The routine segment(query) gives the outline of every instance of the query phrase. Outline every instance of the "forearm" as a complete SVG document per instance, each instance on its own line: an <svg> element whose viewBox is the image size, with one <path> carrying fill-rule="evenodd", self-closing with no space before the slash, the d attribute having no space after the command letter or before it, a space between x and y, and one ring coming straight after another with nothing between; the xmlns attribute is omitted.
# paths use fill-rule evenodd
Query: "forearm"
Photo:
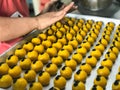
<svg viewBox="0 0 120 90"><path fill-rule="evenodd" d="M34 18L25 17L23 18L12 18L0 17L0 41L5 41L13 39L24 35L28 33L37 28L37 20Z"/></svg>

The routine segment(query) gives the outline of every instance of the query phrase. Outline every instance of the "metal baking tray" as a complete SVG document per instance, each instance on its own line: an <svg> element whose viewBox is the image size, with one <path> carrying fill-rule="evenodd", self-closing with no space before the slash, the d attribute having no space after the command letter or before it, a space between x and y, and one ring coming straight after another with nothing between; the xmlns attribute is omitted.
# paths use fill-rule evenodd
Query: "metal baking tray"
<svg viewBox="0 0 120 90"><path fill-rule="evenodd" d="M68 14L65 16L70 17L71 17L79 19L82 18L86 20L92 20L96 22L97 21L101 21L103 22L103 26L97 39L93 46L92 45L91 50L95 44L96 46L96 44L98 41L101 35L102 31L102 30L104 27L108 22L112 22L115 23L115 27L112 34L110 38L112 42L113 35L117 26L120 24L120 20L109 18L100 17L94 16L83 15L75 14L70 14L72 13ZM24 37L24 39L16 44L11 48L1 55L0 56L0 62L4 62L5 61L5 57L6 59L9 55L13 54L14 50L17 48L21 47L21 45L22 45L30 40L34 37L35 37L40 33L42 32L38 30L36 30L32 32L31 33ZM119 52L118 59L117 57L116 61L113 66L111 72L107 81L107 84L105 88L107 88L104 90L112 90L112 85L115 80L116 74L118 73L118 69L120 65L120 54ZM86 90L91 90L89 89L93 86L93 82L97 74L97 71L96 71L100 65L101 60L105 59L104 58L104 55L107 51L110 46L110 42L108 46L106 49L98 62L95 68L93 69L92 70L92 71L88 77L85 84L86 88ZM73 72L72 77L69 81L68 79L66 85L65 90L72 90L72 85L74 81L74 73L78 70L80 65L78 65L76 70ZM43 90L49 90L53 85L54 87L53 82L54 77L51 77L50 84L48 86L44 87L43 86ZM84 59L83 57L82 63L85 62L85 58L90 55L89 51ZM11 90L11 88L7 88L9 89L0 89L1 90ZM60 71L59 69L57 74L59 75L60 74L59 70Z"/></svg>

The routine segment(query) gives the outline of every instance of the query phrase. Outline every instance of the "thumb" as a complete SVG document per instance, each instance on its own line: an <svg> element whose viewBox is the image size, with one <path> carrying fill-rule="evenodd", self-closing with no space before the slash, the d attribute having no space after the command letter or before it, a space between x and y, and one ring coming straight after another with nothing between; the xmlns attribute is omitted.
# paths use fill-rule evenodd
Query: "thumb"
<svg viewBox="0 0 120 90"><path fill-rule="evenodd" d="M71 2L70 4L66 6L63 10L66 12L67 12L74 6L74 2Z"/></svg>

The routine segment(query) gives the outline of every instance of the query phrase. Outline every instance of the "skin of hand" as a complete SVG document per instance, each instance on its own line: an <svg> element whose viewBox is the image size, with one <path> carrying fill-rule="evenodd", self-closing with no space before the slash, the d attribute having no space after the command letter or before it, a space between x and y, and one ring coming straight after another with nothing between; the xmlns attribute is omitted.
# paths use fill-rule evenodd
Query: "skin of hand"
<svg viewBox="0 0 120 90"><path fill-rule="evenodd" d="M74 7L74 3L72 1L71 3L59 11L48 12L35 17L30 17L16 18L4 17L0 17L0 41L8 41L22 36L25 35L30 32L36 29L42 30L46 28L56 22L62 19L71 8Z"/></svg>

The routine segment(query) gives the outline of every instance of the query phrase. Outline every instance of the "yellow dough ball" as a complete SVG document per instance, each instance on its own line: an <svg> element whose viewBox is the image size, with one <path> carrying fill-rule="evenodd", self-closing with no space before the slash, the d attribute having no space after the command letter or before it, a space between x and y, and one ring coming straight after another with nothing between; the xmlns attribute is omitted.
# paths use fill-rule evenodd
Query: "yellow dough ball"
<svg viewBox="0 0 120 90"><path fill-rule="evenodd" d="M42 40L43 40L43 41L47 39L47 35L45 33L41 33L37 36Z"/></svg>
<svg viewBox="0 0 120 90"><path fill-rule="evenodd" d="M76 81L80 81L85 82L87 77L87 73L83 70L79 69L74 75L74 80Z"/></svg>
<svg viewBox="0 0 120 90"><path fill-rule="evenodd" d="M101 50L94 49L90 52L90 55L96 57L98 60L101 56L103 54L99 51Z"/></svg>
<svg viewBox="0 0 120 90"><path fill-rule="evenodd" d="M106 46L107 48L108 42L106 39L102 38L99 40L99 44L103 44L105 48Z"/></svg>
<svg viewBox="0 0 120 90"><path fill-rule="evenodd" d="M104 59L101 63L102 66L106 66L110 71L113 65L113 62L112 61L108 59Z"/></svg>
<svg viewBox="0 0 120 90"><path fill-rule="evenodd" d="M49 40L44 40L46 41L42 41L42 44L44 47L46 49L52 46L52 42Z"/></svg>
<svg viewBox="0 0 120 90"><path fill-rule="evenodd" d="M13 81L12 77L9 75L7 74L0 77L0 88L8 88L12 85Z"/></svg>
<svg viewBox="0 0 120 90"><path fill-rule="evenodd" d="M91 46L91 44L87 41L83 41L81 44L81 46L86 48L88 52L90 50Z"/></svg>
<svg viewBox="0 0 120 90"><path fill-rule="evenodd" d="M87 90L85 88L85 84L84 83L80 81L80 82L77 81L73 83L75 84L72 85L72 90Z"/></svg>
<svg viewBox="0 0 120 90"><path fill-rule="evenodd" d="M80 36L81 34L84 39L87 34L85 31L81 30L79 32Z"/></svg>
<svg viewBox="0 0 120 90"><path fill-rule="evenodd" d="M60 71L60 75L67 79L70 79L72 75L72 69L69 67L65 66L61 68Z"/></svg>
<svg viewBox="0 0 120 90"><path fill-rule="evenodd" d="M59 75L55 77L54 82L54 87L58 87L60 90L65 88L66 84L66 79L62 76Z"/></svg>
<svg viewBox="0 0 120 90"><path fill-rule="evenodd" d="M120 80L120 73L119 71L116 75L116 80Z"/></svg>
<svg viewBox="0 0 120 90"><path fill-rule="evenodd" d="M94 34L99 35L99 31L100 32L98 29L94 28L91 30L90 29L90 33L96 33Z"/></svg>
<svg viewBox="0 0 120 90"><path fill-rule="evenodd" d="M72 59L76 61L78 65L79 64L80 64L83 58L83 56L79 53L75 53L72 55Z"/></svg>
<svg viewBox="0 0 120 90"><path fill-rule="evenodd" d="M35 45L37 45L41 43L41 42L40 38L32 38L31 42Z"/></svg>
<svg viewBox="0 0 120 90"><path fill-rule="evenodd" d="M57 54L57 49L54 47L49 47L48 49L47 47L46 53L48 53L50 57L56 56Z"/></svg>
<svg viewBox="0 0 120 90"><path fill-rule="evenodd" d="M94 81L94 84L97 85L98 85L104 88L106 86L107 82L106 78L103 76L97 75L97 76Z"/></svg>
<svg viewBox="0 0 120 90"><path fill-rule="evenodd" d="M23 77L28 81L26 82L34 82L36 78L36 72L33 70L29 70L25 72Z"/></svg>
<svg viewBox="0 0 120 90"><path fill-rule="evenodd" d="M59 29L62 25L62 23L58 21L57 23L56 21L56 25Z"/></svg>
<svg viewBox="0 0 120 90"><path fill-rule="evenodd" d="M110 40L110 36L108 35L103 35L102 38L106 39L109 43Z"/></svg>
<svg viewBox="0 0 120 90"><path fill-rule="evenodd" d="M57 50L58 52L62 47L62 43L60 42L55 42L57 43L53 43L52 46L53 48L54 46Z"/></svg>
<svg viewBox="0 0 120 90"><path fill-rule="evenodd" d="M42 61L43 64L49 63L47 62L51 59L50 58L49 54L45 52L46 53L39 54L38 56L38 60Z"/></svg>
<svg viewBox="0 0 120 90"><path fill-rule="evenodd" d="M35 83L30 84L30 86L29 90L43 90L43 85L42 87L41 83L37 82L33 82Z"/></svg>
<svg viewBox="0 0 120 90"><path fill-rule="evenodd" d="M68 44L67 43L67 42L66 38L62 37L64 38L58 39L58 42L62 43L62 45Z"/></svg>
<svg viewBox="0 0 120 90"><path fill-rule="evenodd" d="M97 71L97 74L105 77L108 77L109 73L110 75L110 70L105 66L100 66Z"/></svg>
<svg viewBox="0 0 120 90"><path fill-rule="evenodd" d="M48 90L60 90L60 89L56 87L52 87Z"/></svg>
<svg viewBox="0 0 120 90"><path fill-rule="evenodd" d="M46 32L47 35L51 35L55 32L53 30L49 28Z"/></svg>
<svg viewBox="0 0 120 90"><path fill-rule="evenodd" d="M83 70L89 75L92 69L92 68L89 64L85 63L83 63L80 65L80 69Z"/></svg>
<svg viewBox="0 0 120 90"><path fill-rule="evenodd" d="M115 45L120 51L120 42L117 40L113 42L114 47Z"/></svg>
<svg viewBox="0 0 120 90"><path fill-rule="evenodd" d="M55 33L57 30L57 29L56 25L52 25L51 28Z"/></svg>
<svg viewBox="0 0 120 90"><path fill-rule="evenodd" d="M64 59L68 59L68 58L70 55L69 51L64 49L62 49L58 52L58 56L60 56Z"/></svg>
<svg viewBox="0 0 120 90"><path fill-rule="evenodd" d="M25 57L26 53L26 50L22 48L23 49L19 48L15 50L15 55L19 57L20 58L21 58Z"/></svg>
<svg viewBox="0 0 120 90"><path fill-rule="evenodd" d="M88 34L90 35L89 36L94 38L95 41L97 39L97 35L93 32Z"/></svg>
<svg viewBox="0 0 120 90"><path fill-rule="evenodd" d="M82 35L81 35L78 33L77 32L76 39L80 45L81 42L82 44L83 39Z"/></svg>
<svg viewBox="0 0 120 90"><path fill-rule="evenodd" d="M92 85L94 86L90 89L93 90L104 90L101 86L97 85Z"/></svg>
<svg viewBox="0 0 120 90"><path fill-rule="evenodd" d="M120 81L119 80L115 80L113 84L112 85L112 90L120 90Z"/></svg>
<svg viewBox="0 0 120 90"><path fill-rule="evenodd" d="M87 52L87 49L85 47L81 46L79 46L76 51L78 52L76 53L79 53L83 56L85 56Z"/></svg>
<svg viewBox="0 0 120 90"><path fill-rule="evenodd" d="M67 30L63 27L62 27L58 30L61 31L63 33L67 32L65 31Z"/></svg>
<svg viewBox="0 0 120 90"><path fill-rule="evenodd" d="M16 55L12 55L10 56L6 59L6 63L10 66L8 67L12 67L16 65L17 65L18 61L18 57Z"/></svg>
<svg viewBox="0 0 120 90"><path fill-rule="evenodd" d="M97 58L93 56L88 56L86 59L86 63L92 66L93 67L95 67L97 63Z"/></svg>
<svg viewBox="0 0 120 90"><path fill-rule="evenodd" d="M4 75L8 73L9 69L9 67L7 63L0 63L0 75Z"/></svg>
<svg viewBox="0 0 120 90"><path fill-rule="evenodd" d="M33 50L33 51L27 53L27 58L30 58L32 61L37 60L38 56L38 52Z"/></svg>
<svg viewBox="0 0 120 90"><path fill-rule="evenodd" d="M22 71L20 66L15 66L11 68L10 68L8 72L8 74L12 76L12 78L18 78L22 75L21 74Z"/></svg>
<svg viewBox="0 0 120 90"><path fill-rule="evenodd" d="M76 69L77 63L75 60L71 59L68 59L65 61L65 65L69 67L74 71Z"/></svg>
<svg viewBox="0 0 120 90"><path fill-rule="evenodd" d="M25 59L20 60L20 65L21 69L26 70L30 69L31 65L31 60L29 58L25 58Z"/></svg>
<svg viewBox="0 0 120 90"><path fill-rule="evenodd" d="M57 65L58 67L62 65L63 62L63 58L60 56L56 56L54 57L53 57L51 61L52 61L52 63Z"/></svg>
<svg viewBox="0 0 120 90"><path fill-rule="evenodd" d="M116 54L116 56L118 56L119 50L117 47L113 46L111 46L109 50L107 51L112 52Z"/></svg>
<svg viewBox="0 0 120 90"><path fill-rule="evenodd" d="M74 40L68 42L68 44L72 45L72 46L75 50L78 46L78 41L76 39L72 39Z"/></svg>
<svg viewBox="0 0 120 90"><path fill-rule="evenodd" d="M63 33L61 31L57 31L55 34L58 39L62 38L63 37Z"/></svg>
<svg viewBox="0 0 120 90"><path fill-rule="evenodd" d="M52 76L53 76L57 74L58 69L56 64L48 63L46 66L45 71L47 72Z"/></svg>
<svg viewBox="0 0 120 90"><path fill-rule="evenodd" d="M43 86L45 86L49 85L50 81L50 74L48 72L42 71L39 73L38 80Z"/></svg>
<svg viewBox="0 0 120 90"><path fill-rule="evenodd" d="M48 40L49 40L53 43L57 41L57 37L54 35L50 35L52 36L48 36L47 39Z"/></svg>
<svg viewBox="0 0 120 90"><path fill-rule="evenodd" d="M37 45L34 47L34 51L37 51L39 53L43 53L45 49L43 45L39 44L41 45Z"/></svg>
<svg viewBox="0 0 120 90"><path fill-rule="evenodd" d="M71 54L73 52L73 48L72 45L67 44L69 45L64 45L63 48L64 49L68 50Z"/></svg>
<svg viewBox="0 0 120 90"><path fill-rule="evenodd" d="M77 32L71 27L70 26L70 31L69 31L74 37Z"/></svg>
<svg viewBox="0 0 120 90"><path fill-rule="evenodd" d="M86 39L86 41L90 43L92 45L93 45L95 41L93 37L88 36Z"/></svg>
<svg viewBox="0 0 120 90"><path fill-rule="evenodd" d="M105 49L104 45L102 44L97 44L95 47L95 49L97 49L101 51L101 53L103 53Z"/></svg>
<svg viewBox="0 0 120 90"><path fill-rule="evenodd" d="M27 87L27 81L23 78L19 78L19 80L18 78L14 84L13 83L12 90L25 90Z"/></svg>
<svg viewBox="0 0 120 90"><path fill-rule="evenodd" d="M23 43L23 47L26 51L30 51L33 50L34 46L33 43L29 42L28 42L24 44Z"/></svg>
<svg viewBox="0 0 120 90"><path fill-rule="evenodd" d="M74 23L72 20L68 20L69 27L70 25L72 27Z"/></svg>
<svg viewBox="0 0 120 90"><path fill-rule="evenodd" d="M38 72L42 70L43 68L43 63L39 60L37 61L32 62L31 66L32 67L30 68L36 72Z"/></svg>
<svg viewBox="0 0 120 90"><path fill-rule="evenodd" d="M105 58L112 60L114 63L117 57L113 52L108 52L105 54Z"/></svg>

